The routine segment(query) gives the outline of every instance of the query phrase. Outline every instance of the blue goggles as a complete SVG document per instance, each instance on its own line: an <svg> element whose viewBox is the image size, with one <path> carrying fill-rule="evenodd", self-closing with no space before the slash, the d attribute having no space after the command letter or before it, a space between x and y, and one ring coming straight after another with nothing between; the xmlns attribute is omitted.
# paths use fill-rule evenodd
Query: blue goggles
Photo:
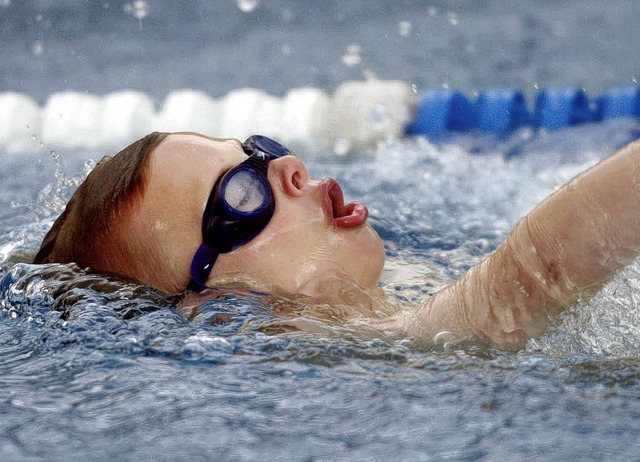
<svg viewBox="0 0 640 462"><path fill-rule="evenodd" d="M230 252L250 241L262 232L272 218L275 208L273 193L267 179L268 163L272 160L294 153L279 143L265 136L253 135L243 143L243 148L249 158L231 169L221 176L212 190L206 205L202 222L202 231L203 241L193 257L190 269L191 281L186 289L198 292L207 288L206 282L219 255Z"/></svg>

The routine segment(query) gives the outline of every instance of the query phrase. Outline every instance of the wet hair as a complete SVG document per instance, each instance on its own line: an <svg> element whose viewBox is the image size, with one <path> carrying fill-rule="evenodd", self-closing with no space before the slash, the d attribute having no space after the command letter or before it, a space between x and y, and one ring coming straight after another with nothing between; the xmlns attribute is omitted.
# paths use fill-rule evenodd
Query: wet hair
<svg viewBox="0 0 640 462"><path fill-rule="evenodd" d="M127 237L121 235L121 222L128 219L131 207L141 199L146 185L150 154L168 134L153 132L130 145L114 156L103 158L74 193L63 212L57 219L45 237L34 259L34 263L68 263L73 262L79 265L120 275L132 279L132 268L125 267L131 260L131 244L127 242Z"/></svg>

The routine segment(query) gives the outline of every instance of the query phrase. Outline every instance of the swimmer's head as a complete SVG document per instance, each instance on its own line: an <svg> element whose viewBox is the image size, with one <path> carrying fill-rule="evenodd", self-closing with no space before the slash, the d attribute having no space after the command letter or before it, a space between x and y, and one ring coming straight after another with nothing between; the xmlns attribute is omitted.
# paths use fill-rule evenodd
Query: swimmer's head
<svg viewBox="0 0 640 462"><path fill-rule="evenodd" d="M191 278L190 266L203 241L203 218L211 192L221 176L247 159L243 145L235 139L216 139L194 134L160 134L154 133L133 144L115 156L100 163L75 193L64 212L46 236L34 262L73 262L153 286L167 293L178 293L185 290ZM365 221L367 210L358 204L344 204L339 186L332 179L313 180L299 158L286 155L269 160L266 178L274 199L275 209L266 226L254 238L231 251L217 256L205 284L214 285L222 280L247 279L289 292L313 295L324 279L340 277L352 279L363 287L375 287L384 261L384 251L379 237Z"/></svg>
<svg viewBox="0 0 640 462"><path fill-rule="evenodd" d="M133 266L134 261L131 236L124 235L118 225L129 220L133 208L139 204L143 196L147 180L150 155L167 134L154 132L130 145L113 157L106 157L101 160L75 192L64 210L45 237L37 254L34 259L34 263L74 262L80 265L114 273L127 278L137 280L133 275L140 269ZM124 266L128 271L121 271Z"/></svg>

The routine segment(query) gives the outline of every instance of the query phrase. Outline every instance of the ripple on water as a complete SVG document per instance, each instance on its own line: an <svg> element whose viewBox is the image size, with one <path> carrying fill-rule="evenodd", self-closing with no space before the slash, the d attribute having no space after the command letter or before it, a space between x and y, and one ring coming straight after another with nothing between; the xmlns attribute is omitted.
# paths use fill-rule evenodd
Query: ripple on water
<svg viewBox="0 0 640 462"><path fill-rule="evenodd" d="M0 233L0 249L16 244L4 253L0 277L0 429L2 453L14 459L84 457L95 459L133 458L308 459L425 459L468 459L513 460L531 458L603 459L608 453L631 459L640 423L637 418L640 369L637 341L637 266L622 274L598 297L564 316L551 334L530 343L521 352L500 352L474 345L449 345L419 349L409 342L378 339L333 326L328 319L313 319L326 327L321 333L288 331L273 335L267 328L284 305L298 302L231 290L205 302L190 318L177 311L182 300L160 294L152 289L96 274L70 265L30 265L23 263L33 253L49 217L33 214L30 222L12 221ZM385 289L402 304L421 299L451 280L492 250L519 216L553 188L598 157L596 148L585 149L582 158L568 148L570 135L555 152L542 139L518 147L526 156L509 158L499 145L470 156L469 139L438 145L419 139L382 144L378 150L357 158L309 160L311 170L339 178L349 199L365 199L372 211L372 223L385 238L391 261L384 274Z"/></svg>

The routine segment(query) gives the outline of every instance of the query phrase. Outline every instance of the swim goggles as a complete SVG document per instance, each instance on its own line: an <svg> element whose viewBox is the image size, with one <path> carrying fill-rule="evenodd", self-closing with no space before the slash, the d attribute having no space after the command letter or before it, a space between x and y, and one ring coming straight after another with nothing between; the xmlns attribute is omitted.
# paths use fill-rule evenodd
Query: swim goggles
<svg viewBox="0 0 640 462"><path fill-rule="evenodd" d="M231 169L221 176L212 190L206 205L202 222L202 233L203 241L194 255L190 268L191 279L187 289L198 292L207 288L205 284L219 255L230 252L248 242L262 232L272 218L275 208L273 193L267 179L268 163L272 160L294 153L279 143L265 136L252 135L243 144L243 148L249 158Z"/></svg>

